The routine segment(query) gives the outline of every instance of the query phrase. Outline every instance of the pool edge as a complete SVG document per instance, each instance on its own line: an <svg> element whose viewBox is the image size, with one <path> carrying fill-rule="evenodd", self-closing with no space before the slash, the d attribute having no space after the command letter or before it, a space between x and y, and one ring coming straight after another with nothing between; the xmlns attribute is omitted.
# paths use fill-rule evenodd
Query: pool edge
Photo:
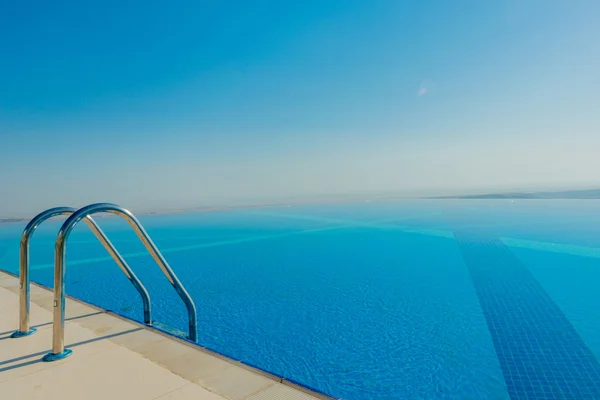
<svg viewBox="0 0 600 400"><path fill-rule="evenodd" d="M66 294L67 302L67 313L69 313L69 303L73 303L96 312L91 313L87 311L80 315L76 315L66 319L79 319L77 323L90 330L94 331L94 326L97 322L87 324L81 321L101 315L116 320L113 326L126 325L132 326L159 336L171 343L187 347L188 351L180 349L181 357L189 356L194 357L195 352L225 362L231 367L237 367L249 374L253 374L272 381L272 384L263 387L261 391L272 387L278 384L303 393L316 399L329 400L336 400L337 398L329 395L285 377L281 377L254 366L249 365L185 339L176 336L162 329L146 325L79 299ZM226 393L222 393L209 383L203 384L202 378L190 379L189 371L182 371L179 361L180 357L164 358L160 356L156 359L151 353L151 349L143 346L131 346L118 339L118 333L116 339L110 334L107 339L118 344L151 360L177 375L206 387L217 394L227 397L231 397ZM32 282L32 295L31 302L48 311L52 311L53 307L52 300L53 290L42 284ZM18 295L18 275L0 268L0 286ZM40 290L45 292L41 299L39 295ZM33 295L34 289L38 292L38 297Z"/></svg>

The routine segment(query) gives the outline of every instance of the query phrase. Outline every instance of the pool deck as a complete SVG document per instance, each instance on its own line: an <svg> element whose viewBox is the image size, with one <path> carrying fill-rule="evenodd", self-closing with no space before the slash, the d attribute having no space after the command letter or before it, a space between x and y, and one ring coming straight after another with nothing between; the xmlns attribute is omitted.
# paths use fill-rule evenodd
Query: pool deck
<svg viewBox="0 0 600 400"><path fill-rule="evenodd" d="M52 339L52 317L53 295L51 291L35 284L31 284L31 324L39 330L33 335L16 339L9 337L18 327L18 278L0 271L0 398L5 399L122 399L181 399L214 400L226 399L241 400L296 400L329 399L327 397L295 385L280 378L244 365L141 324L122 318L104 310L71 298L66 300L65 345L73 350L72 356L66 359L48 363L40 359L50 351Z"/></svg>

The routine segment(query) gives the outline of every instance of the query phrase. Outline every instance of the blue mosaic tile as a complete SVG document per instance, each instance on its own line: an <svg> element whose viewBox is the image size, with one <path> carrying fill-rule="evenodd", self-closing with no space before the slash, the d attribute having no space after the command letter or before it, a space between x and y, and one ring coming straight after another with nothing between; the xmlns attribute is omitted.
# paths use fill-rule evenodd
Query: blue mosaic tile
<svg viewBox="0 0 600 400"><path fill-rule="evenodd" d="M566 317L530 272L510 250L498 239L456 233L455 236L472 279L486 320L505 380L510 398L514 400L555 400L559 399L590 400L600 400L600 364Z"/></svg>

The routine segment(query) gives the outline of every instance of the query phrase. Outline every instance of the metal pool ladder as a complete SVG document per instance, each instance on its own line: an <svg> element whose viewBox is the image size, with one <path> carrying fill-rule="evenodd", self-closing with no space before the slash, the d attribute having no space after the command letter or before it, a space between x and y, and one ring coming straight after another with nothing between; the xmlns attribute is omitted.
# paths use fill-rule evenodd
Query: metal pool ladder
<svg viewBox="0 0 600 400"><path fill-rule="evenodd" d="M94 234L109 253L142 297L144 309L144 323L152 325L150 298L147 291L137 277L100 228L90 216L94 214L105 212L120 216L128 222L158 265L186 306L188 314L189 339L197 342L197 321L196 308L192 299L147 233L134 215L126 209L117 205L108 203L96 203L77 210L69 207L59 207L47 210L39 214L31 220L23 232L20 244L20 304L19 329L12 337L20 337L29 335L35 332L35 328L31 328L29 315L30 303L29 250L30 239L36 228L44 221L54 216L71 214L61 227L56 239L55 252L53 327L53 341L52 352L43 357L44 361L52 361L68 357L73 351L64 348L65 294L64 282L65 274L66 242L72 230L82 219L91 228Z"/></svg>

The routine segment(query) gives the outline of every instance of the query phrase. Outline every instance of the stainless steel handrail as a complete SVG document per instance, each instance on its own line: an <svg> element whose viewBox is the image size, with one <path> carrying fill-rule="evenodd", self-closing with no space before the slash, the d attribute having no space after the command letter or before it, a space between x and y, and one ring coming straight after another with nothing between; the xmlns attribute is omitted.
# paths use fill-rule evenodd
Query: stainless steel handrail
<svg viewBox="0 0 600 400"><path fill-rule="evenodd" d="M45 211L35 216L28 224L21 235L20 246L20 271L19 275L20 287L19 330L13 333L11 337L16 338L30 335L35 333L36 329L30 326L30 259L29 255L30 241L33 234L39 225L48 219L60 215L69 215L76 212L76 208L66 207L56 207ZM151 316L151 304L149 295L146 289L125 261L116 250L113 245L93 219L88 217L83 220L90 228L94 234L109 253L139 293L142 298L144 311L144 321L147 325L152 323Z"/></svg>
<svg viewBox="0 0 600 400"><path fill-rule="evenodd" d="M95 213L108 212L119 216L127 221L150 253L185 304L188 313L189 331L189 339L195 342L197 341L197 321L196 308L190 296L142 226L135 216L128 210L117 205L108 203L99 203L86 206L72 214L63 224L57 236L55 250L54 299L53 322L53 341L52 352L43 357L44 361L52 361L68 357L72 351L64 348L65 296L64 280L65 274L66 242L71 231L79 221Z"/></svg>

